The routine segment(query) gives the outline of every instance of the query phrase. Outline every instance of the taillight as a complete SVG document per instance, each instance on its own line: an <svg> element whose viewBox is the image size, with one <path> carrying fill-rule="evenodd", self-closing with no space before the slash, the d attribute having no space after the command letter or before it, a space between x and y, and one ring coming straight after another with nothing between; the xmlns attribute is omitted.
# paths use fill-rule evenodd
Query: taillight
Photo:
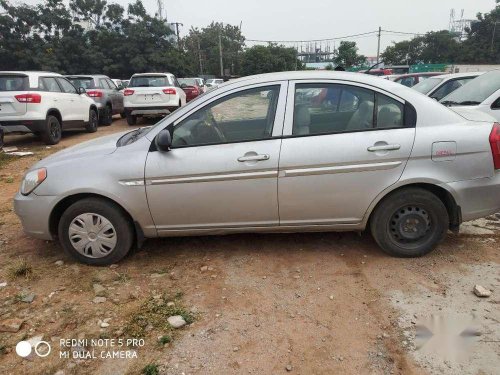
<svg viewBox="0 0 500 375"><path fill-rule="evenodd" d="M93 90L91 91L87 91L87 95L90 97L96 98L94 97L98 97L97 98L103 97L103 92L98 90Z"/></svg>
<svg viewBox="0 0 500 375"><path fill-rule="evenodd" d="M163 92L163 93L167 94L176 95L176 91L175 88L167 88L162 90Z"/></svg>
<svg viewBox="0 0 500 375"><path fill-rule="evenodd" d="M129 96L134 94L134 90L129 89L125 89L123 94L125 95L123 96Z"/></svg>
<svg viewBox="0 0 500 375"><path fill-rule="evenodd" d="M489 140L491 147L494 164L494 168L496 169L500 169L500 123L494 123L492 130L490 134Z"/></svg>
<svg viewBox="0 0 500 375"><path fill-rule="evenodd" d="M15 97L19 102L24 103L41 103L41 96L40 94L32 93L27 93L29 94L24 94L16 95Z"/></svg>

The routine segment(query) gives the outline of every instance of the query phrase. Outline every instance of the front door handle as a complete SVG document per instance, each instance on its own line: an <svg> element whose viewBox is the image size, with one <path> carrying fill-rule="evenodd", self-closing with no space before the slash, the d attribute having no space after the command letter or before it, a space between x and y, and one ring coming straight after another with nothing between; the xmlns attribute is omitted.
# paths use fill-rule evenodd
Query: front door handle
<svg viewBox="0 0 500 375"><path fill-rule="evenodd" d="M258 154L256 155L252 155L239 157L237 160L240 162L256 161L260 161L269 160L270 156L271 155L265 154Z"/></svg>
<svg viewBox="0 0 500 375"><path fill-rule="evenodd" d="M399 150L401 147L401 145L397 144L385 144L387 145L383 145L371 146L366 149L370 152L385 151Z"/></svg>

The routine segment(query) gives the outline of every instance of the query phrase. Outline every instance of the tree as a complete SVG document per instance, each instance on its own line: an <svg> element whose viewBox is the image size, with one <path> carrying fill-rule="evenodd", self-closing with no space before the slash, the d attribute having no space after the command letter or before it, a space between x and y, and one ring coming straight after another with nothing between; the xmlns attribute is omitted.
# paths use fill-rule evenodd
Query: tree
<svg viewBox="0 0 500 375"><path fill-rule="evenodd" d="M295 49L274 44L269 44L266 46L259 45L246 49L242 55L241 68L241 75L247 75L274 72L295 70L299 70L302 68L302 64L298 59Z"/></svg>
<svg viewBox="0 0 500 375"><path fill-rule="evenodd" d="M366 61L366 57L358 54L358 50L356 42L346 41L341 41L334 60L335 63L345 68L350 68L350 67L362 65Z"/></svg>
<svg viewBox="0 0 500 375"><path fill-rule="evenodd" d="M227 24L213 22L208 26L201 29L195 28L191 28L187 36L183 39L182 44L186 50L191 62L191 69L200 73L221 76L220 67L219 36L222 47L222 51L223 67L230 69L230 74L238 74L240 69L240 56L243 51L243 48L245 39L239 27ZM199 62L201 57L202 63L200 68Z"/></svg>

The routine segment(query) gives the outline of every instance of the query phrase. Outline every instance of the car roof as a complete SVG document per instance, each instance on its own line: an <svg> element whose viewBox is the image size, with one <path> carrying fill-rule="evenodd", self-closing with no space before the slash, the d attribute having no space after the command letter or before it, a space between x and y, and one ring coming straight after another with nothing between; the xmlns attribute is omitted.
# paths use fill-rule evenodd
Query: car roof
<svg viewBox="0 0 500 375"><path fill-rule="evenodd" d="M109 77L105 75L95 74L73 74L69 75L65 75L65 77L69 78L70 77L83 77L100 78L108 78L109 80Z"/></svg>
<svg viewBox="0 0 500 375"><path fill-rule="evenodd" d="M168 75L173 76L173 74L166 72L168 73L156 72L152 72L150 73L136 73L132 75L132 77L143 76L170 76Z"/></svg>
<svg viewBox="0 0 500 375"><path fill-rule="evenodd" d="M33 76L37 76L35 77L42 76L62 76L61 74L47 71L0 71L0 74L15 74Z"/></svg>
<svg viewBox="0 0 500 375"><path fill-rule="evenodd" d="M486 72L464 72L460 73L454 73L439 75L432 78L440 78L451 79L463 77L475 77L483 74Z"/></svg>
<svg viewBox="0 0 500 375"><path fill-rule="evenodd" d="M398 77L396 78L404 78L420 76L432 76L445 75L448 73L442 72L421 72L419 73L410 73L401 75Z"/></svg>

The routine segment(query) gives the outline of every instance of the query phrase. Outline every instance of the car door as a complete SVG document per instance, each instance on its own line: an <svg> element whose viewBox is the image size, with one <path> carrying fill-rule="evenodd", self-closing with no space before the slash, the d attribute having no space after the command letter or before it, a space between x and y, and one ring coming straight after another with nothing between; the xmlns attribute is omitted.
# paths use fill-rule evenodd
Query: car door
<svg viewBox="0 0 500 375"><path fill-rule="evenodd" d="M280 157L278 187L280 222L281 226L308 225L338 225L353 224L361 222L369 205L385 189L398 181L409 157L415 136L414 119L410 105L387 92L376 91L369 86L329 81L304 81L291 83L289 88L285 124Z"/></svg>
<svg viewBox="0 0 500 375"><path fill-rule="evenodd" d="M88 120L89 116L89 112L90 106L88 100L87 100L79 94L78 94L76 89L67 79L60 77L56 78L64 93L60 96L63 98L65 105L69 106L69 110L67 113L66 120L62 120L65 121L65 127L77 127L82 126L83 122Z"/></svg>
<svg viewBox="0 0 500 375"><path fill-rule="evenodd" d="M123 93L113 81L107 78L107 82L111 90L113 97L112 95L113 101L113 108L115 113L119 113L123 112L124 107L123 100Z"/></svg>
<svg viewBox="0 0 500 375"><path fill-rule="evenodd" d="M70 103L68 98L63 94L61 86L56 81L55 77L39 77L39 88L45 92L44 97L47 96L47 100L50 104L47 105L49 109L57 109L61 115L62 121L63 122L62 126L65 127L65 122L70 115L71 109Z"/></svg>
<svg viewBox="0 0 500 375"><path fill-rule="evenodd" d="M172 149L168 152L151 151L148 155L145 169L146 191L151 212L159 234L164 235L175 232L195 232L207 230L229 230L233 228L277 226L279 222L278 213L277 184L278 162L286 96L286 82L276 82L268 85L250 86L219 95L193 110L168 127L172 133ZM260 97L261 91L272 91L271 95L265 98Z"/></svg>

